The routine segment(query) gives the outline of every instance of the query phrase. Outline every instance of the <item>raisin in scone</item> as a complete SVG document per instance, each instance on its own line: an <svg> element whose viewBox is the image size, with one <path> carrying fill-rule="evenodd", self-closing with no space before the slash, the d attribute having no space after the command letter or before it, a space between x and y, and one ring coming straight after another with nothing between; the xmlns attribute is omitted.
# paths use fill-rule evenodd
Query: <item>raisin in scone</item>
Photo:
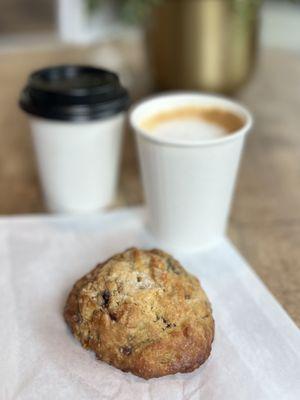
<svg viewBox="0 0 300 400"><path fill-rule="evenodd" d="M214 322L209 301L197 278L190 274L175 260L169 255L159 250L146 251L132 248L111 258L103 263L98 265L75 284L68 298L64 312L65 319L75 336L85 348L93 350L98 358L122 370L147 379L182 372L190 372L204 363L209 356L214 335Z"/></svg>

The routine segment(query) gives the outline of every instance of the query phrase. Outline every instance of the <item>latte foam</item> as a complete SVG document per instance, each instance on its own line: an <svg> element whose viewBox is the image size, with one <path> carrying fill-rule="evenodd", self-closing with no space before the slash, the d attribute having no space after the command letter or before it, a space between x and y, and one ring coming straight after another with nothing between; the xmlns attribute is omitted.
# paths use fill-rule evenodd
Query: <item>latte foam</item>
<svg viewBox="0 0 300 400"><path fill-rule="evenodd" d="M195 141L208 140L220 138L235 132L243 127L244 121L240 116L228 110L217 108L209 108L187 106L166 111L158 112L144 119L140 124L141 128L161 138L170 141L175 140Z"/></svg>

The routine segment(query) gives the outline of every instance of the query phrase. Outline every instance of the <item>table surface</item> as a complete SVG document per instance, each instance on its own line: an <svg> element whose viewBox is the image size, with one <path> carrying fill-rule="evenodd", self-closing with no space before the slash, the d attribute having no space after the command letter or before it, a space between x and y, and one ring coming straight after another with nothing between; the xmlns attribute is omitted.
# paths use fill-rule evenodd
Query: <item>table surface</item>
<svg viewBox="0 0 300 400"><path fill-rule="evenodd" d="M253 111L255 119L255 128L248 141L240 172L229 228L229 236L270 290L300 327L300 161L300 136L299 132L300 118L300 57L284 50L261 50L256 70L250 83L239 93L238 98ZM0 214L14 214L44 212L26 118L18 109L17 104L19 93L29 72L44 65L67 62L93 62L120 71L124 81L132 88L134 99L145 95L148 89L147 66L140 41L129 41L122 43L106 43L88 48L57 47L19 52L0 54L0 105ZM138 205L142 200L142 195L135 151L130 133L128 133L124 153L119 192L115 206Z"/></svg>

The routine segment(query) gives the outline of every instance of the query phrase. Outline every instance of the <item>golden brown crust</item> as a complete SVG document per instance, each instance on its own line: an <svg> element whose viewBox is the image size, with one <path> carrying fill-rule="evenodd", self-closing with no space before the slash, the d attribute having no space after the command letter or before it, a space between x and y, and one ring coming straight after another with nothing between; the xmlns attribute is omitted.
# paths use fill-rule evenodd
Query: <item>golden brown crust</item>
<svg viewBox="0 0 300 400"><path fill-rule="evenodd" d="M97 266L75 284L68 298L64 312L64 316L73 333L83 346L94 351L98 358L124 371L133 373L147 379L180 372L190 372L204 363L210 354L214 333L214 324L210 304L197 278L186 272L176 260L160 250L140 250L133 248L114 256L105 262Z"/></svg>

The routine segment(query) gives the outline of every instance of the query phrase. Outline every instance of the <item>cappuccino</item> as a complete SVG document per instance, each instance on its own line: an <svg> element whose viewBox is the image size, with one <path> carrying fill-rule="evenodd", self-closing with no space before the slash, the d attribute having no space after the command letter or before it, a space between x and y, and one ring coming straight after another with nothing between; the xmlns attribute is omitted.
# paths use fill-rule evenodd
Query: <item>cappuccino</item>
<svg viewBox="0 0 300 400"><path fill-rule="evenodd" d="M140 123L140 127L146 131L168 141L186 140L191 142L196 141L216 139L233 133L242 128L245 122L242 117L226 109L214 107L186 106L170 109L172 110L158 112L144 119Z"/></svg>
<svg viewBox="0 0 300 400"><path fill-rule="evenodd" d="M194 251L215 244L224 237L236 176L245 139L252 125L251 115L244 107L233 101L217 96L198 93L171 93L151 98L134 107L130 115L130 121L135 131L145 195L147 226L154 240L154 245L161 246L170 251Z"/></svg>

